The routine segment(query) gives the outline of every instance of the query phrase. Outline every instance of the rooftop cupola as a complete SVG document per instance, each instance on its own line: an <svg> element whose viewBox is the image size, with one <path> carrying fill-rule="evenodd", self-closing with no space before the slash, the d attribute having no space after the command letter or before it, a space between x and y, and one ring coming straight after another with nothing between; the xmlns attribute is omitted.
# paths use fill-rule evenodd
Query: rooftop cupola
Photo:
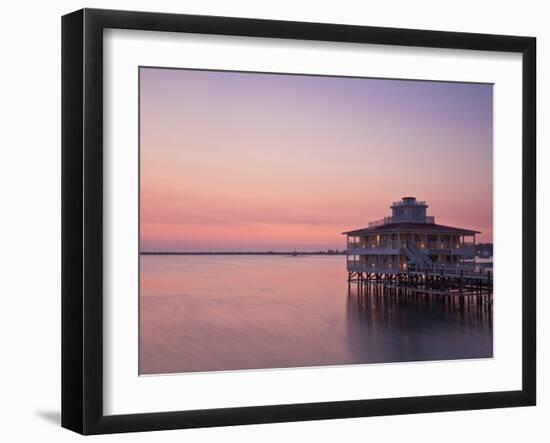
<svg viewBox="0 0 550 443"><path fill-rule="evenodd" d="M403 197L401 201L393 203L391 207L392 211L392 223L406 222L427 223L434 223L433 217L427 217L426 212L428 205L423 201L417 201L415 197Z"/></svg>

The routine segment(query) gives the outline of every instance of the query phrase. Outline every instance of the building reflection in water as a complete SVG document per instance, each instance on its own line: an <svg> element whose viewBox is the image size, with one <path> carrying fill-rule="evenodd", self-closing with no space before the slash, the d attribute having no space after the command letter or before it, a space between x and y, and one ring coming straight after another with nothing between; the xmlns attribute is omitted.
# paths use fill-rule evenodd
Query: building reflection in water
<svg viewBox="0 0 550 443"><path fill-rule="evenodd" d="M493 354L492 323L492 304L487 296L473 295L462 297L455 295L433 295L416 293L407 288L394 288L372 284L350 284L348 288L347 309L347 337L351 352L370 362L386 362L480 358L490 358Z"/></svg>

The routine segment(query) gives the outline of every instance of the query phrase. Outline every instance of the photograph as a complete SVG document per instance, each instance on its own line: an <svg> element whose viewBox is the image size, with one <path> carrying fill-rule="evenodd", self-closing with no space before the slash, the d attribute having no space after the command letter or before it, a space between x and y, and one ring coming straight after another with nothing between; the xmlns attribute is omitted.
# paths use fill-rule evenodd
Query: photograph
<svg viewBox="0 0 550 443"><path fill-rule="evenodd" d="M493 84L416 79L353 77L277 72L253 72L176 68L167 66L139 66L139 375L304 368L493 358Z"/></svg>
<svg viewBox="0 0 550 443"><path fill-rule="evenodd" d="M269 424L274 441L310 439L315 433L327 439L361 433L350 428L365 422L370 436L397 439L446 435L451 427L461 442L475 429L487 439L540 431L540 400L537 299L544 277L540 271L541 179L537 154L538 58L546 29L539 13L534 27L525 13L463 8L451 14L410 14L400 23L391 6L386 17L375 16L381 5L348 9L337 3L329 14L291 2L288 14L260 14L248 9L165 11L84 8L64 11L52 77L60 88L60 127L46 123L61 139L61 158L50 155L60 172L61 204L21 205L21 197L11 219L30 226L22 236L7 236L17 243L39 229L35 216L51 206L61 217L59 259L60 272L51 274L61 291L61 304L46 303L57 310L56 349L42 347L38 356L62 356L51 364L61 388L60 426L83 435L138 433L165 431L168 439L183 435L172 431L209 427L215 441L232 426L237 440ZM41 118L35 131L16 130L38 140L20 149L32 170L46 168L29 153L29 145L45 156ZM13 295L30 279L25 260L13 260L28 277L18 279ZM43 81L27 63L25 82L30 87ZM59 403L59 392L44 382L51 406ZM34 324L43 321L44 309L35 309ZM29 182L29 193L41 192L35 181ZM30 341L36 342L36 328L28 328Z"/></svg>

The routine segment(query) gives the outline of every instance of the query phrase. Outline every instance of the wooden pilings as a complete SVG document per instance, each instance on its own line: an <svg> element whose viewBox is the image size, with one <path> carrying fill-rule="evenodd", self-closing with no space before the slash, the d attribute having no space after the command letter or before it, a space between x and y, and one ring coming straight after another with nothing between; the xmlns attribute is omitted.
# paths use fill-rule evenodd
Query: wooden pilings
<svg viewBox="0 0 550 443"><path fill-rule="evenodd" d="M484 306L492 306L493 284L491 272L477 275L466 275L462 272L457 275L447 275L443 272L408 272L404 271L392 272L382 272L378 271L368 272L353 271L348 273L348 284L356 283L359 290L363 290L363 286L375 287L380 286L384 291L407 297L423 296L446 297L456 298L462 303L474 303Z"/></svg>
<svg viewBox="0 0 550 443"><path fill-rule="evenodd" d="M364 305L366 309L374 309L375 305L397 306L400 305L412 305L419 306L423 305L431 309L432 307L439 306L439 309L449 310L453 312L460 312L467 313L474 316L483 316L488 322L492 321L493 303L493 299L491 294L483 293L478 294L470 293L462 295L450 292L446 293L441 293L420 291L416 291L415 288L403 286L390 286L378 285L373 282L363 284L350 284L348 287L348 296L350 303L360 303Z"/></svg>

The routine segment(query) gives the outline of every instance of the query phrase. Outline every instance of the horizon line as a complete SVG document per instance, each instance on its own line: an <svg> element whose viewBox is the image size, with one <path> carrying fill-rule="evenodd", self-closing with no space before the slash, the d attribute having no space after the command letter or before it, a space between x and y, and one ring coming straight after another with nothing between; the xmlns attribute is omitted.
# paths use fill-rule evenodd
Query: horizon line
<svg viewBox="0 0 550 443"><path fill-rule="evenodd" d="M139 251L140 255L288 255L299 254L306 255L304 254L314 255L312 254L321 255L336 255L345 253L347 249L331 249L325 250L303 251L298 250L280 251L270 251L272 250L264 251Z"/></svg>

